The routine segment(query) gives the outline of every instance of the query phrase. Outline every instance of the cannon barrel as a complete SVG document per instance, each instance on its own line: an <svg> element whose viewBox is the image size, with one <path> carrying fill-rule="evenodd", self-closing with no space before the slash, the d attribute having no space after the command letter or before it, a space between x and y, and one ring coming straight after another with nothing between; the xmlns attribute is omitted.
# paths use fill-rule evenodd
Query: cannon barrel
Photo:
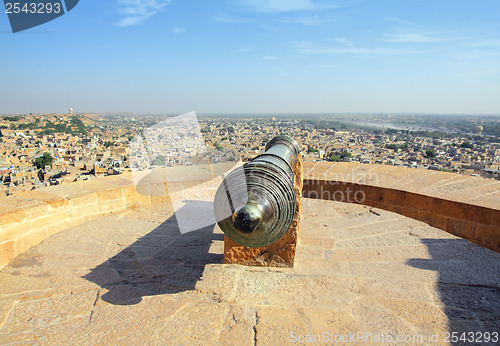
<svg viewBox="0 0 500 346"><path fill-rule="evenodd" d="M300 151L298 144L289 136L276 136L268 143L265 149L265 153L260 155L228 174L216 192L214 203L214 213L219 226L227 237L239 244L248 247L262 247L273 243L281 238L290 227L297 208L294 184L294 167Z"/></svg>

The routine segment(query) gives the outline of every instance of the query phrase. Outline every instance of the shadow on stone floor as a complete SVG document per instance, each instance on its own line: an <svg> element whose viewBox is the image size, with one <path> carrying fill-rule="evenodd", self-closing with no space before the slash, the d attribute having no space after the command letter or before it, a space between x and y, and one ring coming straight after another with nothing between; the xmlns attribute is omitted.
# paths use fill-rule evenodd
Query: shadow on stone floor
<svg viewBox="0 0 500 346"><path fill-rule="evenodd" d="M497 332L497 340L500 340L500 255L496 253L462 239L422 239L422 243L426 244L432 259L410 259L406 263L418 269L437 271L439 276L437 280L436 287L441 304L448 320L448 335L439 335L439 342L443 342L446 336L451 344L471 344L459 338L463 337L470 338L473 344L494 344L495 337L492 333ZM456 341L453 336L457 337Z"/></svg>
<svg viewBox="0 0 500 346"><path fill-rule="evenodd" d="M84 278L109 290L100 298L109 303L119 305L131 305L140 303L143 296L179 293L185 291L194 289L196 282L200 279L207 264L216 263L223 263L223 254L213 254L209 252L212 242L216 240L223 241L223 234L214 234L215 224L181 235L176 217L173 215L158 227L100 265L95 268L88 274ZM201 210L211 209L212 203L199 201L186 201L186 207L190 210L197 207Z"/></svg>

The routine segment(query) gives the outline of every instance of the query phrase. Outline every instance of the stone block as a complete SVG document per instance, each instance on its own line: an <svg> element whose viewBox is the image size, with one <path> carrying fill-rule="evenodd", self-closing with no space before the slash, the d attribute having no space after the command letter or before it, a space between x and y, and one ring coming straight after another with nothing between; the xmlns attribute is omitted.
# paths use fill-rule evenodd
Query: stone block
<svg viewBox="0 0 500 346"><path fill-rule="evenodd" d="M430 197L424 195L408 192L406 194L406 205L407 207L416 209L421 210L428 210L430 202Z"/></svg>
<svg viewBox="0 0 500 346"><path fill-rule="evenodd" d="M473 241L475 238L475 225L473 222L467 221L451 218L447 218L446 223L446 231L452 234L465 239Z"/></svg>
<svg viewBox="0 0 500 346"><path fill-rule="evenodd" d="M386 204L391 205L402 207L405 206L406 200L406 191L402 191L393 189L386 189L385 200Z"/></svg>
<svg viewBox="0 0 500 346"><path fill-rule="evenodd" d="M29 220L45 215L47 215L54 208L49 206L48 204L40 202L32 206L23 208L25 210L26 214L26 218Z"/></svg>
<svg viewBox="0 0 500 346"><path fill-rule="evenodd" d="M380 208L402 215L404 215L408 217L415 218L412 216L416 215L417 211L413 209L409 208L405 208L404 205L386 204L380 207ZM371 206L375 206L375 203L374 205Z"/></svg>
<svg viewBox="0 0 500 346"><path fill-rule="evenodd" d="M491 223L493 226L500 227L500 210L496 209L492 210L492 223Z"/></svg>
<svg viewBox="0 0 500 346"><path fill-rule="evenodd" d="M168 196L151 196L151 203L163 203L171 205L171 203L170 196L166 195Z"/></svg>
<svg viewBox="0 0 500 346"><path fill-rule="evenodd" d="M128 186L133 184L133 183L132 179L128 179L122 175L118 175L120 176L108 176L101 178L102 181L108 184L119 186Z"/></svg>
<svg viewBox="0 0 500 346"><path fill-rule="evenodd" d="M362 204L368 206L376 208L383 209L391 211L393 211L394 210L388 209L387 205L383 203L370 200L366 199ZM396 212L395 210L394 212Z"/></svg>
<svg viewBox="0 0 500 346"><path fill-rule="evenodd" d="M15 207L7 206L2 206L0 212L0 225L6 225L10 223L16 223L21 221L26 218L26 212L24 209Z"/></svg>
<svg viewBox="0 0 500 346"><path fill-rule="evenodd" d="M492 225L488 225L476 224L475 227L475 237L474 242L479 245L494 251L500 252L500 227Z"/></svg>
<svg viewBox="0 0 500 346"><path fill-rule="evenodd" d="M18 254L25 252L33 246L38 244L47 238L47 229L45 228L36 230L35 230L20 237L15 241L15 253Z"/></svg>
<svg viewBox="0 0 500 346"><path fill-rule="evenodd" d="M197 185L199 186L192 187L184 190L183 194L183 198L186 200L193 200L208 199L209 197L208 190L202 187L204 186L200 185Z"/></svg>
<svg viewBox="0 0 500 346"><path fill-rule="evenodd" d="M437 198L432 198L431 202L430 211L434 213L448 217L462 220L466 220L483 224L490 225L492 218L492 210L488 208L453 201Z"/></svg>
<svg viewBox="0 0 500 346"><path fill-rule="evenodd" d="M149 196L164 196L168 195L168 190L166 184L163 182L158 182L156 183L151 183L149 186Z"/></svg>
<svg viewBox="0 0 500 346"><path fill-rule="evenodd" d="M300 245L304 245L315 246L325 249L333 249L335 246L335 239L321 238L303 237L302 232L299 241Z"/></svg>
<svg viewBox="0 0 500 346"><path fill-rule="evenodd" d="M31 224L28 220L24 222L15 224L10 224L12 225L2 227L0 231L0 243L7 241L14 240L22 235L31 231Z"/></svg>
<svg viewBox="0 0 500 346"><path fill-rule="evenodd" d="M6 241L8 242L0 243L0 269L1 269L15 257L14 242L12 241Z"/></svg>
<svg viewBox="0 0 500 346"><path fill-rule="evenodd" d="M18 196L45 203L54 208L59 207L68 203L68 201L63 197L58 196L47 192L45 192L47 189L44 191L35 190L21 193Z"/></svg>
<svg viewBox="0 0 500 346"><path fill-rule="evenodd" d="M77 206L93 204L97 204L98 198L97 193L88 193L80 196L71 198L69 201L69 205L72 206Z"/></svg>
<svg viewBox="0 0 500 346"><path fill-rule="evenodd" d="M69 218L53 224L49 225L47 229L47 236L50 237L50 236L59 232L66 229L77 226L83 223L84 219L83 216L76 216L78 217Z"/></svg>
<svg viewBox="0 0 500 346"><path fill-rule="evenodd" d="M170 183L167 183L168 190L168 195L170 196L171 200L175 200L179 201L184 199L184 193L183 195L184 189L184 184L180 182L174 182Z"/></svg>
<svg viewBox="0 0 500 346"><path fill-rule="evenodd" d="M446 230L446 217L429 212L423 211L418 211L417 215L415 219L422 221L434 227L444 230Z"/></svg>
<svg viewBox="0 0 500 346"><path fill-rule="evenodd" d="M98 204L98 212L103 213L109 213L125 209L126 208L126 204L124 199L116 199L118 200L100 201Z"/></svg>
<svg viewBox="0 0 500 346"><path fill-rule="evenodd" d="M55 214L51 214L37 218L31 221L31 225L34 230L55 224L61 221L66 219L68 215L66 211L62 211L64 212L59 212Z"/></svg>
<svg viewBox="0 0 500 346"><path fill-rule="evenodd" d="M71 207L66 209L67 217L70 218L86 215L98 213L98 203L96 202L92 204L82 205Z"/></svg>
<svg viewBox="0 0 500 346"><path fill-rule="evenodd" d="M218 187L222 182L223 181L222 177L218 177L213 179L203 181L203 187L209 189L218 189Z"/></svg>
<svg viewBox="0 0 500 346"><path fill-rule="evenodd" d="M364 192L366 200L373 201L379 203L386 203L386 188L374 186L364 185L360 185L360 190ZM350 184L354 186L350 187L355 191L357 191L356 184Z"/></svg>
<svg viewBox="0 0 500 346"><path fill-rule="evenodd" d="M128 186L124 187L123 188L123 194L127 205L131 206L135 204L139 204L143 205L151 203L151 196L149 193L149 188L148 190L148 194L143 194L137 191L133 184Z"/></svg>
<svg viewBox="0 0 500 346"><path fill-rule="evenodd" d="M110 190L102 191L97 193L98 201L100 202L104 202L116 200L124 198L123 197L123 192L122 188L115 188Z"/></svg>

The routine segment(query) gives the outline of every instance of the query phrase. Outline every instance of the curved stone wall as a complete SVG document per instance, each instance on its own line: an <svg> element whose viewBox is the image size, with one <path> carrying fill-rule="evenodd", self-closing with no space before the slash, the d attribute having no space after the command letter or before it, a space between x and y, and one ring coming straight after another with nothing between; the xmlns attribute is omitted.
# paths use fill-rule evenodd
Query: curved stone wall
<svg viewBox="0 0 500 346"><path fill-rule="evenodd" d="M52 235L67 228L79 225L87 221L104 215L129 209L157 202L164 202L167 210L173 212L171 197L176 200L209 198L214 196L216 191L222 180L212 168L198 166L194 169L178 172L175 168L153 171L160 172L159 176L153 174L147 175L135 186L131 173L121 175L97 178L90 180L42 188L11 196L0 198L0 269L4 267L10 260ZM167 185L164 181L167 176L175 177Z"/></svg>
<svg viewBox="0 0 500 346"><path fill-rule="evenodd" d="M393 166L352 163L319 163L305 162L303 197L308 198L331 200L361 204L398 213L423 222L497 252L500 252L500 182L494 180L429 170Z"/></svg>
<svg viewBox="0 0 500 346"><path fill-rule="evenodd" d="M419 220L500 253L500 182L492 180L421 169L353 163L318 163L304 162L304 197L358 203L395 212ZM0 198L0 269L15 257L52 235L60 231L106 214L122 211L155 202L164 202L171 209L171 198L176 200L208 198L213 197L221 181L220 175L231 167L223 165L215 165L208 167L194 167L186 173L185 169L177 173L175 168L163 170L160 179L143 179L136 189L131 174L112 176L38 189L13 196ZM175 176L174 182L170 179L168 187L161 181Z"/></svg>

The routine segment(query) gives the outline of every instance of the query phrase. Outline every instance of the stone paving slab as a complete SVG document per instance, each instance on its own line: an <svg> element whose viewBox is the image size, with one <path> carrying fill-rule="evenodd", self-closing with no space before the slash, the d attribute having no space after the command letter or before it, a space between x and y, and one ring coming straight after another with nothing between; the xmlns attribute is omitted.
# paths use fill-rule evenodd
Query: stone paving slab
<svg viewBox="0 0 500 346"><path fill-rule="evenodd" d="M223 235L218 227L210 226L194 232L181 234L175 218L163 204L155 204L106 216L57 233L16 258L0 272L0 344L86 344L135 345L141 343L151 345L184 344L263 345L304 344L308 341L353 344L352 336L370 336L413 337L411 344L429 344L429 335L438 333L442 344L446 332L492 332L500 330L500 255L422 223L387 211L329 201L304 199L302 220L295 268L262 268L223 264ZM346 342L335 342L336 338L348 337ZM371 344L370 339L357 339Z"/></svg>

